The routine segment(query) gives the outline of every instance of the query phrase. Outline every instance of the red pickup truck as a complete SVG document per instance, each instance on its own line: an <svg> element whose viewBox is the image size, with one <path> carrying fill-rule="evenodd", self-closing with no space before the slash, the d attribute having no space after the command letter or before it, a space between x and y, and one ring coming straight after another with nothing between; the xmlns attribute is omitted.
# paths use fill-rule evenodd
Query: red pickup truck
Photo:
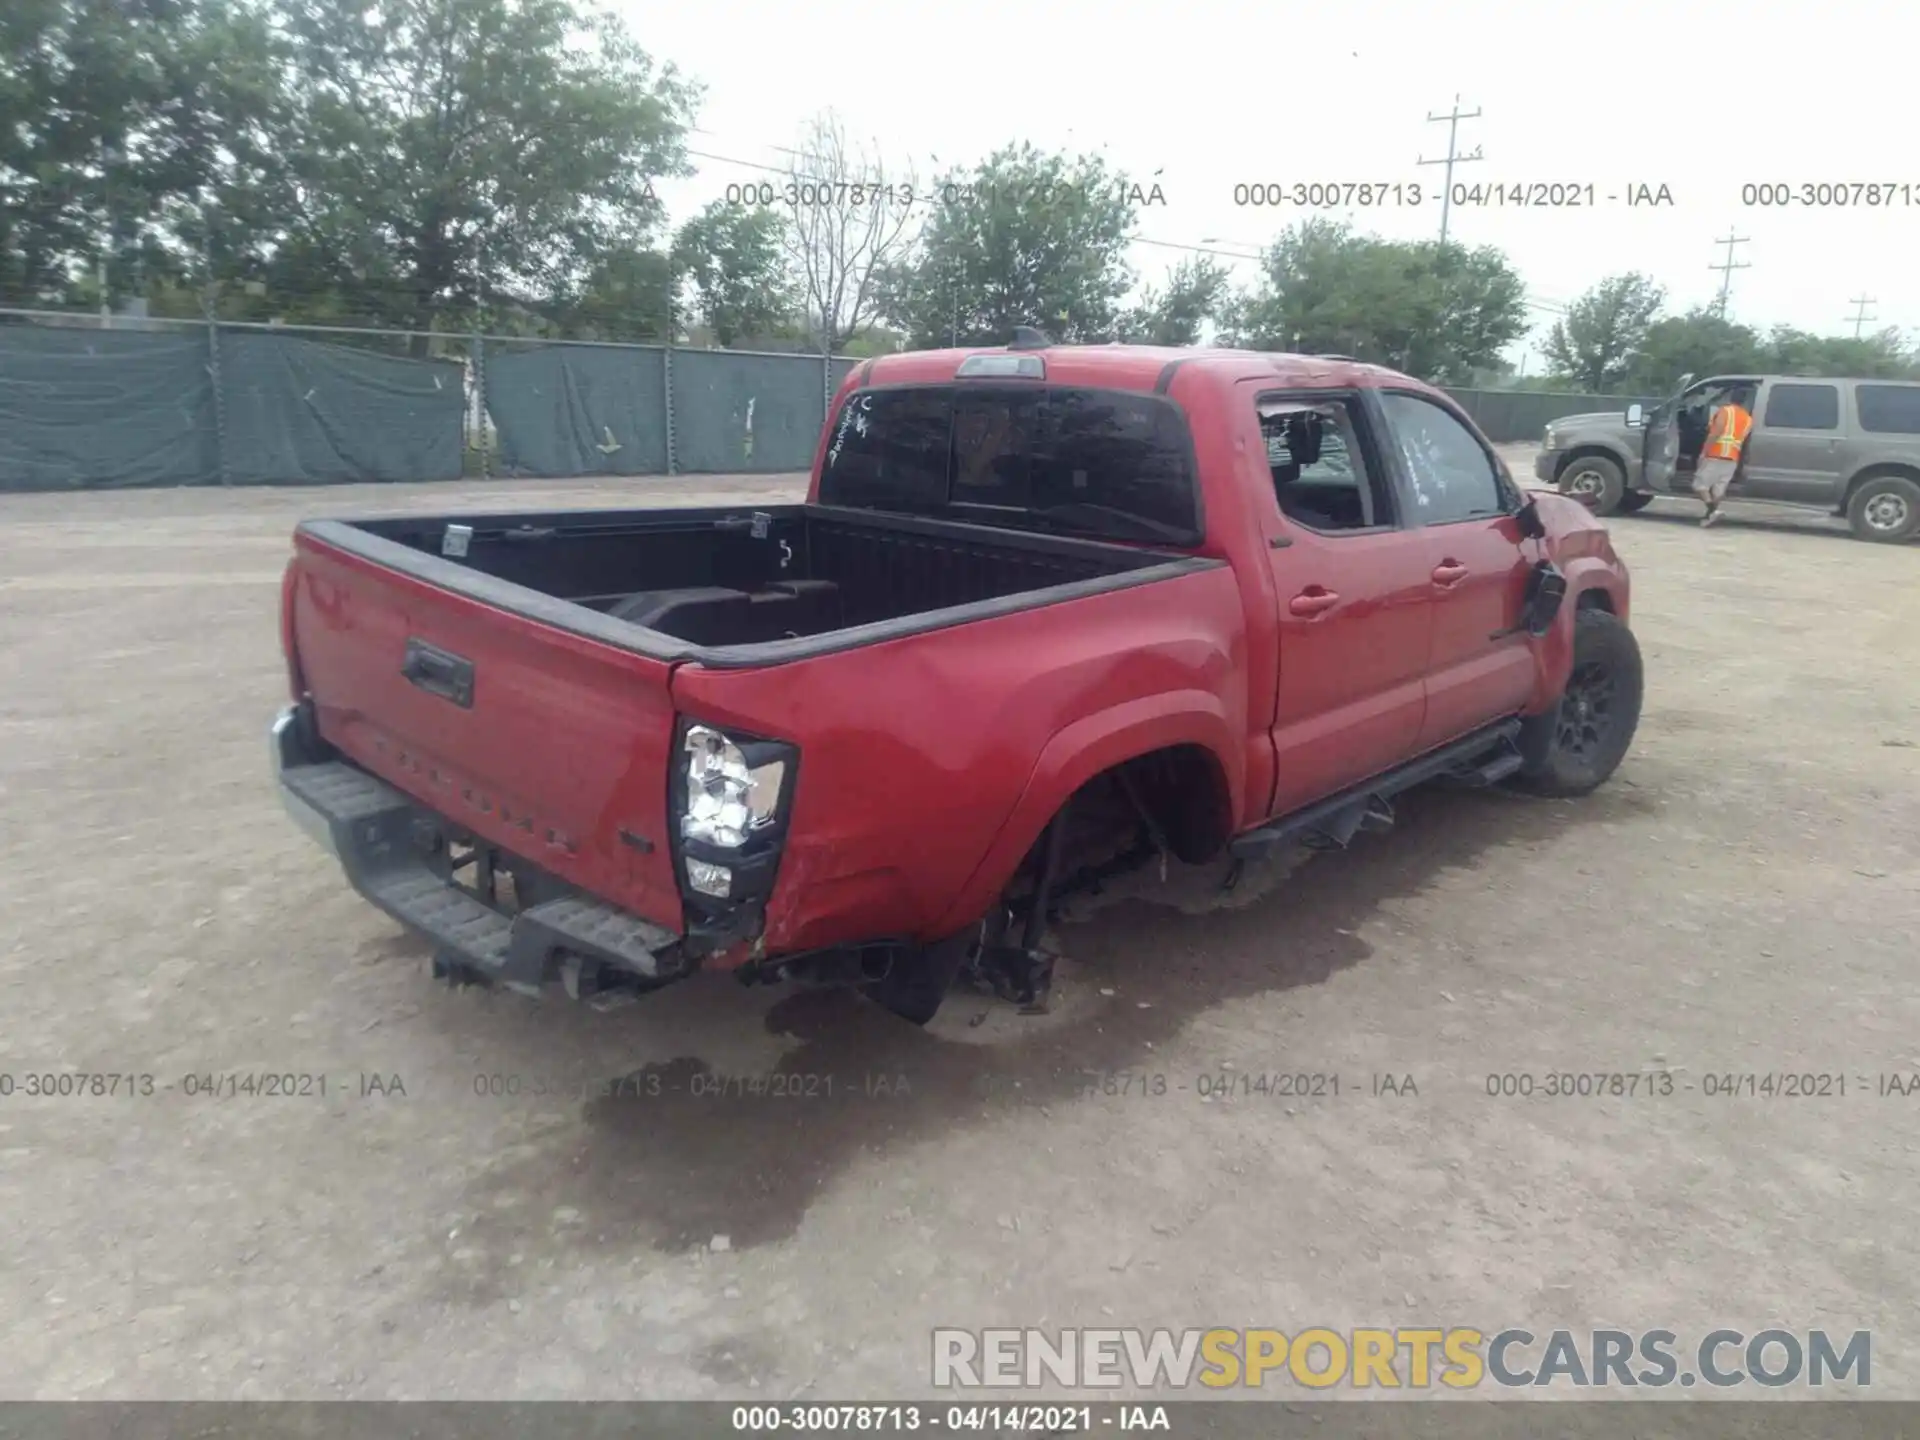
<svg viewBox="0 0 1920 1440"><path fill-rule="evenodd" d="M1523 490L1447 396L1404 375L1337 357L1121 347L1058 347L1025 330L1005 349L903 353L864 362L836 395L803 505L311 520L299 526L283 589L282 635L292 702L272 727L282 797L365 898L429 939L447 978L620 1001L706 966L754 980L855 984L897 1013L924 1023L963 972L1024 1003L1043 1006L1052 970L1041 936L1064 897L1132 865L1258 856L1282 844L1340 845L1391 822L1394 793L1439 777L1578 795L1609 777L1638 725L1643 672L1628 622L1629 579L1602 526L1575 500Z"/></svg>

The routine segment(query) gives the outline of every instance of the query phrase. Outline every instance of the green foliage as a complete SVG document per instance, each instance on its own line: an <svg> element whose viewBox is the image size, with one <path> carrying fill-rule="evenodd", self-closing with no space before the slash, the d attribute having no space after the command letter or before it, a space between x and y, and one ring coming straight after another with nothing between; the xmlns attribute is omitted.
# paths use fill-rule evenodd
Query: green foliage
<svg viewBox="0 0 1920 1440"><path fill-rule="evenodd" d="M1633 394L1664 395L1672 391L1685 373L1700 376L1739 370L1763 371L1766 367L1766 357L1760 337L1750 328L1728 320L1711 307L1697 307L1684 314L1660 318L1649 326L1629 382Z"/></svg>
<svg viewBox="0 0 1920 1440"><path fill-rule="evenodd" d="M1394 242L1356 233L1348 224L1315 218L1288 228L1266 253L1260 288L1226 308L1224 324L1230 342L1247 348L1345 354L1391 366L1440 384L1461 384L1525 331L1524 285L1501 252L1489 246L1473 249L1435 242Z"/></svg>
<svg viewBox="0 0 1920 1440"><path fill-rule="evenodd" d="M1024 142L1002 148L970 171L949 172L934 188L942 198L912 253L881 276L880 305L884 318L907 333L913 347L1006 343L1016 325L1037 325L1061 343L1115 339L1121 323L1121 302L1134 283L1124 257L1136 223L1125 177L1096 155L1047 154Z"/></svg>
<svg viewBox="0 0 1920 1440"><path fill-rule="evenodd" d="M667 338L669 327L678 323L683 330L685 317L675 315L671 302L683 275L677 258L667 250L634 247L610 251L596 258L578 289L554 306L529 306L548 322L540 330L551 337L622 342L660 342ZM489 328L496 328L500 321L489 317Z"/></svg>
<svg viewBox="0 0 1920 1440"><path fill-rule="evenodd" d="M1860 337L1821 337L1780 325L1770 332L1766 344L1769 370L1779 374L1839 376L1857 378L1920 378L1920 357L1906 347L1900 331L1892 326L1872 335Z"/></svg>
<svg viewBox="0 0 1920 1440"><path fill-rule="evenodd" d="M800 305L785 259L785 220L778 211L715 202L681 226L674 240L673 253L676 269L690 279L701 319L720 346L733 346L742 335L769 335L785 324Z"/></svg>
<svg viewBox="0 0 1920 1440"><path fill-rule="evenodd" d="M1119 337L1133 343L1169 346L1190 346L1198 343L1204 322L1218 318L1229 298L1230 270L1207 256L1183 261L1173 269L1165 288L1149 287L1121 321Z"/></svg>
<svg viewBox="0 0 1920 1440"><path fill-rule="evenodd" d="M906 347L907 335L875 324L863 329L848 340L841 348L839 353L849 357L864 358L895 353Z"/></svg>
<svg viewBox="0 0 1920 1440"><path fill-rule="evenodd" d="M151 292L170 310L180 301L182 280L220 280L219 310L248 318L468 325L484 300L499 312L574 302L596 283L620 283L618 255L644 248L664 216L651 182L689 172L681 143L699 91L640 50L614 20L561 0L14 0L0 9L0 293L69 301L106 250L113 293Z"/></svg>
<svg viewBox="0 0 1920 1440"><path fill-rule="evenodd" d="M421 326L449 313L470 315L484 299L573 292L598 262L649 239L664 217L651 181L689 172L682 141L699 93L669 66L657 68L612 19L559 0L287 0L279 16L289 56L289 103L280 152L287 160L290 238L309 242L303 260L341 291L359 291L402 307L393 319Z"/></svg>
<svg viewBox="0 0 1920 1440"><path fill-rule="evenodd" d="M1823 337L1779 325L1764 336L1753 328L1727 319L1710 305L1653 321L1629 377L1627 388L1631 393L1655 396L1671 395L1686 373L1699 377L1740 372L1840 377L1920 379L1920 356L1904 346L1900 331L1891 328L1866 337Z"/></svg>
<svg viewBox="0 0 1920 1440"><path fill-rule="evenodd" d="M1633 374L1653 322L1665 299L1664 289L1647 276L1631 272L1604 279L1569 306L1565 319L1556 321L1543 348L1548 361L1579 390L1595 393L1613 393Z"/></svg>
<svg viewBox="0 0 1920 1440"><path fill-rule="evenodd" d="M237 218L258 220L242 197L256 190L270 160L267 138L277 81L270 31L260 15L236 0L9 0L0 7L0 297L56 303L72 301L83 282L99 300L92 272L104 261L112 293L184 273L220 235L210 233L204 214L228 204Z"/></svg>

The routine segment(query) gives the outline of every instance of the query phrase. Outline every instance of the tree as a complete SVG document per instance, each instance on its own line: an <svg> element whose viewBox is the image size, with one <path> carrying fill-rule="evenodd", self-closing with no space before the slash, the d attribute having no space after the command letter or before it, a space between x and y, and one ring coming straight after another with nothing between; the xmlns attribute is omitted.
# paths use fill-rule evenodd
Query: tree
<svg viewBox="0 0 1920 1440"><path fill-rule="evenodd" d="M1713 306L1698 306L1682 315L1661 318L1650 325L1629 378L1632 393L1653 396L1671 395L1686 373L1697 377L1741 371L1764 372L1767 368L1765 350L1760 337L1750 328L1725 319Z"/></svg>
<svg viewBox="0 0 1920 1440"><path fill-rule="evenodd" d="M1441 384L1462 384L1498 358L1500 351L1526 330L1524 285L1498 249L1431 242L1392 242L1357 233L1348 224L1315 217L1288 228L1264 255L1261 285L1224 308L1230 342L1251 348L1346 354L1395 367Z"/></svg>
<svg viewBox="0 0 1920 1440"><path fill-rule="evenodd" d="M1913 378L1916 374L1916 356L1907 349L1900 329L1891 326L1867 337L1822 337L1783 326L1774 327L1764 345L1767 369L1781 374L1841 376L1860 378Z"/></svg>
<svg viewBox="0 0 1920 1440"><path fill-rule="evenodd" d="M783 194L791 212L785 233L788 258L824 353L837 353L847 340L876 316L881 278L910 241L914 202L912 170L889 176L869 149L850 145L839 119L830 110L812 118L793 152Z"/></svg>
<svg viewBox="0 0 1920 1440"><path fill-rule="evenodd" d="M745 207L716 200L682 226L672 246L677 269L691 280L701 318L721 347L731 346L742 336L769 335L786 323L800 306L785 257L785 218L774 209Z"/></svg>
<svg viewBox="0 0 1920 1440"><path fill-rule="evenodd" d="M596 265L615 253L645 246L664 217L652 181L689 172L682 141L700 91L668 66L657 67L613 19L560 0L290 0L282 13L290 58L291 108L281 136L291 213L275 257L299 257L302 284L327 283L360 296L394 322L423 327L449 311L470 318L485 299L522 300L579 293Z"/></svg>
<svg viewBox="0 0 1920 1440"><path fill-rule="evenodd" d="M257 12L227 0L10 0L0 8L0 295L31 301L63 301L83 286L95 301L184 274L223 238L206 219L224 203L239 219L254 219L243 197L254 192L271 158L266 132L274 111L279 77L270 28ZM108 291L101 293L95 273L104 265Z"/></svg>
<svg viewBox="0 0 1920 1440"><path fill-rule="evenodd" d="M595 261L577 291L550 309L550 325L560 338L636 342L664 340L672 328L677 333L684 328L685 316L678 313L673 301L684 274L675 253L658 249L637 247L608 252Z"/></svg>
<svg viewBox="0 0 1920 1440"><path fill-rule="evenodd" d="M1121 302L1135 280L1124 259L1135 223L1128 179L1095 155L1046 154L1023 142L1000 149L970 171L951 171L937 183L938 205L909 258L886 273L883 309L887 319L907 332L912 347L1005 343L1016 325L1035 325L1063 343L1117 339L1122 320Z"/></svg>
<svg viewBox="0 0 1920 1440"><path fill-rule="evenodd" d="M1604 279L1571 304L1564 319L1555 322L1543 348L1547 360L1579 388L1594 393L1612 393L1632 373L1649 330L1666 297L1663 288L1643 274L1632 272Z"/></svg>
<svg viewBox="0 0 1920 1440"><path fill-rule="evenodd" d="M1182 262L1172 270L1165 288L1149 287L1120 323L1121 337L1135 343L1171 346L1197 345L1204 322L1217 318L1228 295L1230 270L1210 257L1196 257Z"/></svg>

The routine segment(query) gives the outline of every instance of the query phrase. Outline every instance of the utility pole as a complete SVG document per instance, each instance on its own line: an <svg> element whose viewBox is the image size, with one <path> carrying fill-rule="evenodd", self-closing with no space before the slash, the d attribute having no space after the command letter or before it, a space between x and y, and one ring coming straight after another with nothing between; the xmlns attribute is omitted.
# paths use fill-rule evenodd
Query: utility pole
<svg viewBox="0 0 1920 1440"><path fill-rule="evenodd" d="M1752 267L1744 262L1736 263L1733 259L1734 247L1739 244L1749 243L1748 237L1738 237L1730 232L1729 236L1716 239L1714 244L1724 244L1727 248L1726 261L1708 267L1713 270L1722 272L1721 286L1715 305L1715 312L1724 319L1728 306L1732 271Z"/></svg>
<svg viewBox="0 0 1920 1440"><path fill-rule="evenodd" d="M1854 298L1848 302L1856 306L1856 313L1852 318L1854 326L1854 336L1855 340L1862 339L1863 324L1878 317L1865 315L1865 307L1875 302L1876 297L1864 296Z"/></svg>
<svg viewBox="0 0 1920 1440"><path fill-rule="evenodd" d="M1415 162L1419 165L1445 165L1445 178L1442 198L1440 240L1443 246L1448 236L1453 169L1456 164L1484 159L1482 147L1476 146L1472 154L1459 154L1457 147L1457 128L1460 120L1480 118L1482 112L1477 108L1471 112L1462 112L1459 107L1461 97L1456 93L1452 110L1444 115L1430 113L1427 119L1428 123L1449 123L1449 140L1445 158L1430 159L1420 158Z"/></svg>
<svg viewBox="0 0 1920 1440"><path fill-rule="evenodd" d="M100 328L105 329L111 327L110 264L114 249L115 233L112 200L113 157L107 140L103 137L99 146L103 219L103 226L96 268L96 282L98 291Z"/></svg>

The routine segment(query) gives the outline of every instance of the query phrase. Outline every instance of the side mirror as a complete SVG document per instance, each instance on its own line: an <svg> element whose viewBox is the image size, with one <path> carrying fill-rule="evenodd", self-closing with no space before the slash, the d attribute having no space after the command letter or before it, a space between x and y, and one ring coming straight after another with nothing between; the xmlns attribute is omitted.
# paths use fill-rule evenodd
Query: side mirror
<svg viewBox="0 0 1920 1440"><path fill-rule="evenodd" d="M1515 519L1522 538L1539 540L1546 538L1547 532L1544 524L1539 517L1537 499L1527 492L1522 492L1523 503L1515 513Z"/></svg>
<svg viewBox="0 0 1920 1440"><path fill-rule="evenodd" d="M1289 421L1286 438L1286 446L1294 463L1303 467L1316 465L1321 457L1324 431L1318 415L1301 415Z"/></svg>
<svg viewBox="0 0 1920 1440"><path fill-rule="evenodd" d="M1530 635L1536 638L1546 636L1564 601L1567 589L1566 577L1552 562L1543 560L1537 563L1529 577L1522 608L1522 622Z"/></svg>
<svg viewBox="0 0 1920 1440"><path fill-rule="evenodd" d="M1636 401L1628 407L1625 413L1625 423L1630 427L1637 428L1645 424L1645 414L1643 406Z"/></svg>

